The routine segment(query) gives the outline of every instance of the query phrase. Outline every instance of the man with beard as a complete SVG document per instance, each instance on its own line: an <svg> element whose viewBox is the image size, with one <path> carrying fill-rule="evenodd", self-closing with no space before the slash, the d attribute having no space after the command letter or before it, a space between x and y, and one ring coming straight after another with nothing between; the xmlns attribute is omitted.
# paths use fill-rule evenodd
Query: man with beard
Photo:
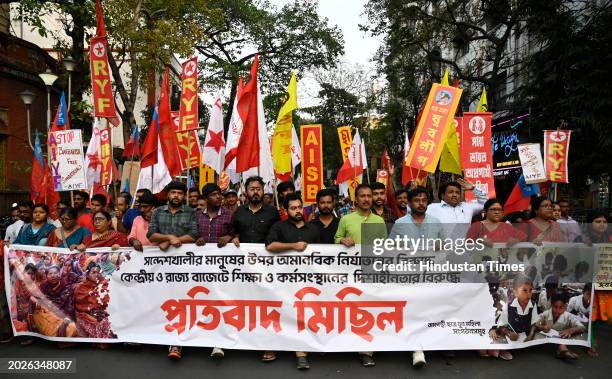
<svg viewBox="0 0 612 379"><path fill-rule="evenodd" d="M79 218L85 214L90 213L90 211L87 207L87 203L89 200L89 195L87 192L81 191L76 191L73 196L74 202L74 207L77 211L78 216Z"/></svg>
<svg viewBox="0 0 612 379"><path fill-rule="evenodd" d="M228 189L225 193L224 195L225 207L233 214L237 210L238 206L238 198L236 190L232 189Z"/></svg>
<svg viewBox="0 0 612 379"><path fill-rule="evenodd" d="M23 225L27 224L32 222L32 218L34 207L34 203L28 200L19 203L18 208L19 216L19 220L16 221L7 228L4 241L8 243L12 243L16 240Z"/></svg>
<svg viewBox="0 0 612 379"><path fill-rule="evenodd" d="M258 176L251 176L245 181L246 195L249 204L239 206L233 215L232 222L236 235L232 242L238 247L241 242L250 243L265 243L267 234L274 223L279 220L279 212L273 207L263 203L264 183L262 178Z"/></svg>
<svg viewBox="0 0 612 379"><path fill-rule="evenodd" d="M197 208L197 202L198 198L200 195L200 191L196 188L190 188L189 190L188 197L188 202L190 208L195 209Z"/></svg>
<svg viewBox="0 0 612 379"><path fill-rule="evenodd" d="M371 211L372 205L372 188L367 184L359 184L355 190L355 202L356 210L352 213L341 218L335 237L335 243L340 243L347 247L351 247L362 242L362 224L371 224L369 232L368 239L373 238L386 238L386 230L384 221L380 216L376 215ZM359 355L361 362L364 367L370 367L375 366L375 362L373 358L373 352L360 352ZM380 230L376 226L381 226Z"/></svg>
<svg viewBox="0 0 612 379"><path fill-rule="evenodd" d="M318 215L312 220L312 224L318 228L319 232L319 242L325 244L335 244L334 237L339 225L339 219L335 216L334 212L336 201L336 192L332 189L327 188L319 191L316 196Z"/></svg>
<svg viewBox="0 0 612 379"><path fill-rule="evenodd" d="M147 237L152 243L157 244L162 251L166 251L171 246L178 248L184 243L193 243L199 236L195 211L184 204L185 197L187 189L185 184L177 181L172 181L166 187L168 204L158 208L154 211L151 217L151 221L148 228ZM178 360L182 358L182 350L180 346L169 346L168 358Z"/></svg>
<svg viewBox="0 0 612 379"><path fill-rule="evenodd" d="M148 227L154 210L157 205L157 199L152 193L144 193L139 196L139 202L138 207L141 215L136 217L133 221L131 230L128 236L128 243L138 251L143 251L143 246L150 246L154 244L147 238Z"/></svg>
<svg viewBox="0 0 612 379"><path fill-rule="evenodd" d="M375 182L371 184L373 196L373 204L372 211L373 213L382 217L386 224L393 224L397 218L395 214L391 209L386 206L386 188L384 184L379 182Z"/></svg>
<svg viewBox="0 0 612 379"><path fill-rule="evenodd" d="M272 227L266 239L266 249L271 252L278 253L293 250L300 251L304 251L309 243L319 243L319 235L317 227L304 221L303 206L301 198L297 193L290 193L285 196L283 205L287 212L288 219L284 221L278 221ZM309 369L309 364L306 352L296 352L297 364L297 369L302 370ZM275 352L265 352L264 356L275 357Z"/></svg>
<svg viewBox="0 0 612 379"><path fill-rule="evenodd" d="M402 217L406 215L408 206L408 192L407 190L402 188L403 189L398 189L395 193L395 195L397 207L398 212L397 217Z"/></svg>

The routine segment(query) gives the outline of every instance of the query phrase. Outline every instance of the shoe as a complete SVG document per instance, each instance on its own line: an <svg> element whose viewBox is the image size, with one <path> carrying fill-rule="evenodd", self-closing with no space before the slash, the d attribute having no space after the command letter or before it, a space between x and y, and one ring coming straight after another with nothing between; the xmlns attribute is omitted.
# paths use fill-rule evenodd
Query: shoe
<svg viewBox="0 0 612 379"><path fill-rule="evenodd" d="M215 347L214 347L212 351L211 356L214 359L220 359L224 357L224 352L221 348Z"/></svg>
<svg viewBox="0 0 612 379"><path fill-rule="evenodd" d="M270 351L265 351L261 359L264 362L271 362L277 359L276 354L277 353Z"/></svg>
<svg viewBox="0 0 612 379"><path fill-rule="evenodd" d="M413 363L412 363L414 367L418 367L426 365L426 362L425 355L423 351L414 351L413 354Z"/></svg>
<svg viewBox="0 0 612 379"><path fill-rule="evenodd" d="M306 370L310 368L309 362L306 356L301 356L297 357L297 369L300 370Z"/></svg>
<svg viewBox="0 0 612 379"><path fill-rule="evenodd" d="M174 360L180 360L182 357L182 348L179 346L170 346L169 349L168 357Z"/></svg>
<svg viewBox="0 0 612 379"><path fill-rule="evenodd" d="M375 362L372 356L363 354L361 354L359 355L361 362L362 366L367 367L373 367L375 366Z"/></svg>
<svg viewBox="0 0 612 379"><path fill-rule="evenodd" d="M508 361L512 360L513 358L512 354L508 350L504 350L499 352L499 358L503 360Z"/></svg>

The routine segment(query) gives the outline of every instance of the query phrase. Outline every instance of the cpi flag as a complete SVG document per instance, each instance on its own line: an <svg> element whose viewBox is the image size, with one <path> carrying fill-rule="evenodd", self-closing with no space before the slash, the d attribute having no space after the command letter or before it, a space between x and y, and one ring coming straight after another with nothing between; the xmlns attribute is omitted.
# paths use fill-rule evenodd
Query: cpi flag
<svg viewBox="0 0 612 379"><path fill-rule="evenodd" d="M321 125L303 125L301 129L302 163L302 196L304 204L311 204L316 203L316 195L319 190L323 188L323 170L322 147L322 136Z"/></svg>
<svg viewBox="0 0 612 379"><path fill-rule="evenodd" d="M108 47L106 29L104 23L102 9L99 0L96 0L96 10L97 22L96 35L90 40L90 65L94 114L95 117L102 117L106 118L115 126L119 125L112 89L110 71L108 60Z"/></svg>
<svg viewBox="0 0 612 379"><path fill-rule="evenodd" d="M568 168L568 155L571 131L559 130L544 130L544 148L545 154L544 165L547 179L552 182L569 183Z"/></svg>
<svg viewBox="0 0 612 379"><path fill-rule="evenodd" d="M458 105L462 90L458 88L434 83L430 92L417 127L413 140L412 147L409 152L406 165L416 169L432 173L436 171L436 167L445 141L450 128L450 123L455 114Z"/></svg>
<svg viewBox="0 0 612 379"><path fill-rule="evenodd" d="M490 198L494 198L496 196L494 184L492 155L491 126L492 113L488 112L486 113L464 113L461 129L461 157L465 179L471 182ZM468 191L466 194L466 200L471 201L475 200L473 193Z"/></svg>

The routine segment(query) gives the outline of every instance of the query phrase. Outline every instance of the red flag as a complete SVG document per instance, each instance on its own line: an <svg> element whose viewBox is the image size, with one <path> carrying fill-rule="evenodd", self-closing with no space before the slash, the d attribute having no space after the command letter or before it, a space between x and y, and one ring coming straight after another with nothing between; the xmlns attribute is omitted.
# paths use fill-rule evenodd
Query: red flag
<svg viewBox="0 0 612 379"><path fill-rule="evenodd" d="M143 144L141 154L142 152L141 162L140 166L143 168L151 166L156 164L158 160L157 147L158 149L158 141L157 118L157 109L155 109L148 131L147 135Z"/></svg>
<svg viewBox="0 0 612 379"><path fill-rule="evenodd" d="M100 0L96 0L96 17L97 21L96 32L96 37L106 37L107 35L106 29L104 21L102 9L101 5Z"/></svg>
<svg viewBox="0 0 612 379"><path fill-rule="evenodd" d="M160 101L158 111L159 138L161 145L165 161L168 168L169 172L172 177L180 175L182 170L179 157L178 142L174 126L171 117L169 93L169 69L166 67L160 95Z"/></svg>
<svg viewBox="0 0 612 379"><path fill-rule="evenodd" d="M528 209L530 204L530 197L525 197L519 185L518 180L515 185L504 206L504 212L507 214L518 211L523 211Z"/></svg>
<svg viewBox="0 0 612 379"><path fill-rule="evenodd" d="M140 156L138 132L138 128L136 127L135 126L132 134L127 144L124 149L123 155L121 155L125 158L138 157Z"/></svg>
<svg viewBox="0 0 612 379"><path fill-rule="evenodd" d="M259 150L260 152L259 139L257 103L257 81L258 57L256 54L251 70L251 79L245 86L241 97L238 102L238 111L244 123L243 129L239 139L238 150L241 154L237 154L236 161L236 172L243 172L253 167L258 167L260 163Z"/></svg>
<svg viewBox="0 0 612 379"><path fill-rule="evenodd" d="M394 168L392 164L391 160L386 147L385 146L383 153L381 157L381 168L387 171L389 177L388 178L386 188L386 196L388 207L392 209L392 210L396 210L397 207L393 182L393 176Z"/></svg>

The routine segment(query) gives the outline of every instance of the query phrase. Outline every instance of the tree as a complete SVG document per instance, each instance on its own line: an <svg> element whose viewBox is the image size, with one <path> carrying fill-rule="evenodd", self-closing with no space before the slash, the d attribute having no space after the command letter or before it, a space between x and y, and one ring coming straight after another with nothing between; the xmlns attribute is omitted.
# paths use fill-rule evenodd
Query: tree
<svg viewBox="0 0 612 379"><path fill-rule="evenodd" d="M222 10L219 21L211 24L205 31L205 36L196 48L207 59L201 66L207 85L213 88L225 88L228 81L231 83L228 110L232 108L239 76L247 74L255 54L260 56L260 81L274 97L283 93L291 74L291 69L296 69L300 76L306 71L318 68L330 68L335 66L337 57L343 53L343 40L340 30L334 26L329 26L326 19L320 18L317 12L317 2L313 0L296 0L285 5L280 9L276 9L266 1L234 0L214 0L207 2L211 8ZM229 122L229 113L226 117L226 129Z"/></svg>

